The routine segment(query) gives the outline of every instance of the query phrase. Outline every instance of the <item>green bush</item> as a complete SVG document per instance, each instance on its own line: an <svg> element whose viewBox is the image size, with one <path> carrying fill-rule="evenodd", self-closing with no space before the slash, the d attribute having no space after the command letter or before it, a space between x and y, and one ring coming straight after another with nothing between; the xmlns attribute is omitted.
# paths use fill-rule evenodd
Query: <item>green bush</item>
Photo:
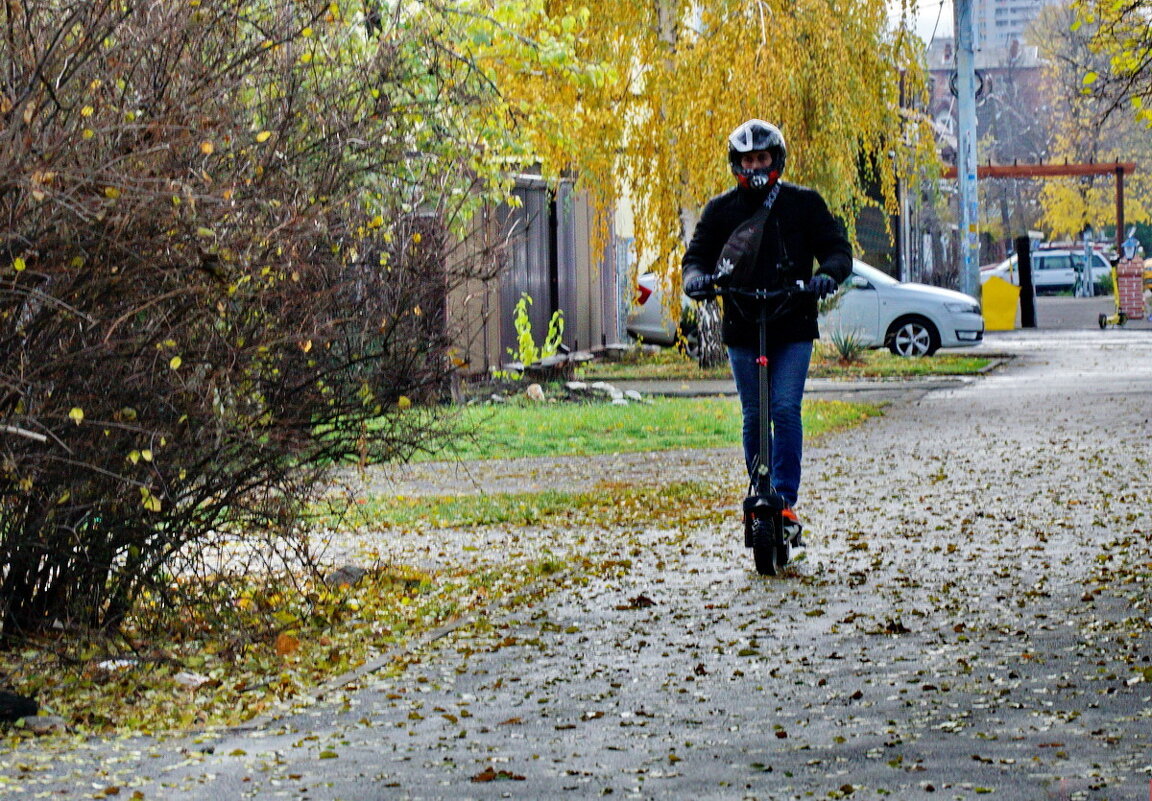
<svg viewBox="0 0 1152 801"><path fill-rule="evenodd" d="M532 330L532 324L527 310L534 300L526 293L522 293L514 309L513 325L517 335L517 348L507 350L508 354L523 365L528 365L555 355L559 350L564 329L564 319L562 310L556 310L551 316L545 340L541 345L537 346Z"/></svg>

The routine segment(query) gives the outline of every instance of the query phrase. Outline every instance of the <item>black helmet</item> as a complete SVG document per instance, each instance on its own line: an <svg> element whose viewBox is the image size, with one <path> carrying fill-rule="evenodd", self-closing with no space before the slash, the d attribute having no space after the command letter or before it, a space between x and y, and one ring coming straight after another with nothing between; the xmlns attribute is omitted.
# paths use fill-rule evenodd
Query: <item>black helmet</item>
<svg viewBox="0 0 1152 801"><path fill-rule="evenodd" d="M743 123L730 134L728 156L732 172L742 188L765 191L775 184L784 170L787 154L786 144L782 133L776 126L759 119L752 119ZM761 150L768 151L772 157L772 165L766 168L746 169L742 167L741 160L744 154Z"/></svg>

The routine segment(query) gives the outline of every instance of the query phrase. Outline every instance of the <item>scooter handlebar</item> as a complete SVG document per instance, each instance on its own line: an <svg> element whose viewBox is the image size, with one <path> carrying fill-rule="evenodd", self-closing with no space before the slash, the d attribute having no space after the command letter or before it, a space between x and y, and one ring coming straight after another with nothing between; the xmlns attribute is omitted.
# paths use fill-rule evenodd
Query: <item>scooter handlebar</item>
<svg viewBox="0 0 1152 801"><path fill-rule="evenodd" d="M815 294L811 290L801 285L793 286L786 286L776 289L749 288L733 286L718 286L714 290L717 296L733 296L765 301L796 297L806 294L811 295Z"/></svg>
<svg viewBox="0 0 1152 801"><path fill-rule="evenodd" d="M786 286L776 289L749 288L734 286L716 286L717 295L729 297L736 308L744 307L741 311L745 316L758 318L765 322L776 319L794 311L807 310L816 313L816 294L801 284ZM756 308L754 313L750 307Z"/></svg>

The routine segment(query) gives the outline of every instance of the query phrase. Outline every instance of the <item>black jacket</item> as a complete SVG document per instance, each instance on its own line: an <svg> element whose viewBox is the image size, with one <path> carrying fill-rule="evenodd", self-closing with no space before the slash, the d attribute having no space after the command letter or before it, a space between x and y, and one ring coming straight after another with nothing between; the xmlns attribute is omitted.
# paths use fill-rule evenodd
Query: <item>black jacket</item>
<svg viewBox="0 0 1152 801"><path fill-rule="evenodd" d="M843 227L832 215L819 193L809 188L781 182L779 192L767 220L754 268L733 273L729 281L734 286L774 289L811 278L815 262L819 263L819 271L842 283L852 271L852 251ZM732 231L756 212L764 198L737 188L710 199L704 208L682 261L683 276L686 280L694 275L714 273L720 254ZM810 301L776 320L769 327L769 343L811 340L819 336L815 303ZM722 334L725 345L754 348L759 342L755 315L730 298L724 304Z"/></svg>

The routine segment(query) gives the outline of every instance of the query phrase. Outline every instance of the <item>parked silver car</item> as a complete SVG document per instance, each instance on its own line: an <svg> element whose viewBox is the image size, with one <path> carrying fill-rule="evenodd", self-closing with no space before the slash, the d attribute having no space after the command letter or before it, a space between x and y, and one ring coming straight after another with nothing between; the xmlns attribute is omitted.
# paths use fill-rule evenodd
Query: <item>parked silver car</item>
<svg viewBox="0 0 1152 801"><path fill-rule="evenodd" d="M696 305L686 296L681 293L680 312L678 320L674 322L663 301L663 294L658 276L651 271L640 275L637 283L635 300L626 320L626 329L629 334L645 343L680 347L689 357L696 358L698 350L698 334L696 320Z"/></svg>
<svg viewBox="0 0 1152 801"><path fill-rule="evenodd" d="M903 283L858 260L854 260L853 271L830 310L821 315L820 324L824 336L851 335L866 347L887 347L896 355L909 357L933 355L939 348L969 347L979 344L983 340L984 324L978 303L969 296L952 290L915 283Z"/></svg>
<svg viewBox="0 0 1152 801"><path fill-rule="evenodd" d="M659 278L655 272L645 272L638 277L635 298L626 320L626 329L629 334L647 343L668 346L676 343L679 321L674 321L665 306ZM689 302L685 296L682 300L682 308Z"/></svg>
<svg viewBox="0 0 1152 801"><path fill-rule="evenodd" d="M1031 255L1033 285L1037 293L1053 293L1073 290L1076 284L1078 270L1082 268L1084 257L1083 250L1060 249L1037 249ZM1000 263L980 268L981 285L994 275L1014 285L1019 285L1018 257L1014 255ZM1110 276L1111 264L1100 251L1093 251L1091 257L1091 282L1093 286Z"/></svg>

